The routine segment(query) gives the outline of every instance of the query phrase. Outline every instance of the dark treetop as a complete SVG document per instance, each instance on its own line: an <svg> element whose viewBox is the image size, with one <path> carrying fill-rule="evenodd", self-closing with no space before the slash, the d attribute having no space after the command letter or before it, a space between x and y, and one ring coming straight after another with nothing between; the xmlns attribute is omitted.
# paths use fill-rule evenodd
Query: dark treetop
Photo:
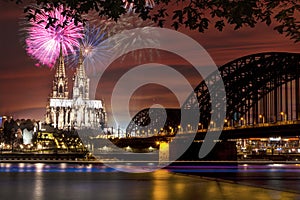
<svg viewBox="0 0 300 200"><path fill-rule="evenodd" d="M274 22L275 26L274 29L280 33L285 35L296 42L300 41L300 0L188 0L128 0L125 2L134 3L134 12L141 18L145 20L149 19L155 22L158 26L163 27L166 21L171 22L171 26L176 30L183 26L196 31L203 32L207 29L212 26L220 31L226 26L232 26L235 30L245 26L254 27L259 21L269 25ZM35 19L35 15L40 12L40 9L50 10L56 8L62 4L69 8L62 14L72 17L76 23L85 21L83 15L92 12L96 12L101 17L105 17L117 21L120 16L127 12L124 6L123 0L51 0L33 0L34 4L27 4L26 1L18 0L10 0L18 4L22 3L25 4L25 12L28 20ZM48 26L54 24L55 19L48 17ZM154 8L145 3L150 2L155 3ZM65 22L63 26L67 24Z"/></svg>

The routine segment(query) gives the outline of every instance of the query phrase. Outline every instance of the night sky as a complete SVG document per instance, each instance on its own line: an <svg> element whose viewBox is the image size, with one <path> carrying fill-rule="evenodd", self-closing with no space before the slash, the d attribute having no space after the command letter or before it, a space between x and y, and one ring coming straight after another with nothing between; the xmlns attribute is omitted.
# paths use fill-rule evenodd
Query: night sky
<svg viewBox="0 0 300 200"><path fill-rule="evenodd" d="M12 2L0 1L0 25L1 29L0 34L0 50L1 54L0 67L0 115L12 115L16 118L31 118L43 120L48 96L51 90L52 82L54 75L54 71L46 67L35 67L36 61L32 60L25 52L24 41L20 32L20 25L23 14L22 6L17 6ZM299 44L296 44L284 36L277 33L272 28L260 23L255 29L245 28L235 32L232 27L228 26L223 32L216 31L212 26L205 34L182 29L180 31L190 36L201 44L208 52L218 66L245 55L261 52L277 51L300 52ZM127 62L116 61L105 74L106 76L97 91L96 97L109 101L109 94L114 82L119 76ZM136 92L136 98L131 102L131 106L140 108L145 107L143 102L158 103L151 93L140 90ZM160 52L160 58L164 64L175 65L184 70L190 69L184 67L188 64L183 60L173 59L174 56L164 52ZM154 91L163 95L169 94L166 89L148 86L148 91ZM194 73L187 73L187 77L190 74L194 82L192 83L195 87L199 81L192 77ZM71 76L74 70L67 68L71 83ZM176 101L169 104L176 106ZM138 99L145 99L139 103ZM180 40L177 45L180 47ZM147 98L152 100L144 100Z"/></svg>

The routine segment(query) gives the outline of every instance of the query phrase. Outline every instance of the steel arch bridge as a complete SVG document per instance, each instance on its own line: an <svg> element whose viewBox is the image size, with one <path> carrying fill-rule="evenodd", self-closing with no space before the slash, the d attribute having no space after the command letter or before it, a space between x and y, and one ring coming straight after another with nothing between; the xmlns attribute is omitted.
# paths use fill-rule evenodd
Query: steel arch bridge
<svg viewBox="0 0 300 200"><path fill-rule="evenodd" d="M180 124L180 109L166 109L167 117L167 122L163 125L160 124L150 120L150 116L157 122L161 113L157 111L153 114L150 109L145 109L136 114L131 121L126 130L128 137L135 132L135 136L142 135L140 131L137 135L137 130L143 129L143 126L149 125L147 130L142 130L153 133L164 132L166 133L175 132L180 129L184 129L185 131L203 129L209 126L220 127L221 123L225 126L236 127L246 125L254 125L262 123L276 123L282 121L300 121L300 53L274 52L268 52L249 55L234 60L220 67L219 72L215 72L210 75L197 86L189 97L182 106L183 109L198 109L200 114L199 124L195 127L189 127L190 124ZM211 106L211 98L217 98L219 88L213 87L217 85L218 81L223 81L226 93L226 117L224 121L211 122L211 112L223 112L217 104L215 108ZM218 73L221 74L222 80L218 79ZM213 88L210 92L208 88Z"/></svg>

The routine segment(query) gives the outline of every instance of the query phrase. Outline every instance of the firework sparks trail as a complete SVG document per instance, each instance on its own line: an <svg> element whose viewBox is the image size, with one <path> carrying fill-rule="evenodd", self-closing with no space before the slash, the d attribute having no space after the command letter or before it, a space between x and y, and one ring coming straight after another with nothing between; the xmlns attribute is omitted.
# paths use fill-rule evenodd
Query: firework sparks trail
<svg viewBox="0 0 300 200"><path fill-rule="evenodd" d="M104 65L108 60L111 54L110 50L112 45L108 43L108 40L106 40L106 33L105 33L99 28L97 28L94 24L93 26L88 23L86 23L84 27L83 35L84 35L82 39L80 41L80 48L77 48L73 54L68 57L66 62L67 62L69 66L74 67L76 67L78 63L80 55L80 50L82 53L82 55L84 59L83 61L84 65L87 70L92 70L96 68L100 63L100 65Z"/></svg>
<svg viewBox="0 0 300 200"><path fill-rule="evenodd" d="M27 36L25 40L26 48L27 53L33 58L38 61L39 64L48 66L52 69L59 55L60 48L60 44L62 45L63 55L67 55L74 52L79 47L79 43L78 39L81 39L83 36L83 28L82 24L75 25L71 18L63 15L62 13L66 8L62 6L54 10L48 12L42 9L41 8L41 12L36 14L36 20L31 19L24 30L27 32ZM50 19L54 20L53 25L46 28L48 23ZM63 26L66 22L67 24Z"/></svg>

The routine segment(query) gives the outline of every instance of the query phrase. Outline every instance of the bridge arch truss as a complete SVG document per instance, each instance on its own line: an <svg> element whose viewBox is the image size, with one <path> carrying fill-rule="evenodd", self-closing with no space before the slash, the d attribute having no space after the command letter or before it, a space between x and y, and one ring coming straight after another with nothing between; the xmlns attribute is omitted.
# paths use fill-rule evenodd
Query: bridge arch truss
<svg viewBox="0 0 300 200"><path fill-rule="evenodd" d="M218 106L211 108L211 97L217 98L219 88L213 87L219 81L223 81L226 92L226 117L224 121L215 123L216 128L222 123L226 126L231 126L233 127L247 125L254 125L264 123L274 123L290 121L300 121L300 54L296 53L278 52L268 52L249 55L234 60L220 67L218 72L222 75L222 80L217 79L217 73L213 73L200 83L182 106L183 109L198 109L200 113L199 125L193 129L206 128L214 123L211 118L211 112L222 112ZM144 109L137 114L132 120L128 126L126 131L129 133L140 128L141 125L147 125L150 123L149 118L149 109ZM172 115L167 119L168 123L164 128L172 126L174 128L182 126L178 123L178 116L174 117L174 109ZM208 88L213 88L210 92L208 89L207 84L214 84ZM175 114L180 116L180 109L178 109ZM189 127L184 127L187 131ZM155 126L153 123L153 130Z"/></svg>

